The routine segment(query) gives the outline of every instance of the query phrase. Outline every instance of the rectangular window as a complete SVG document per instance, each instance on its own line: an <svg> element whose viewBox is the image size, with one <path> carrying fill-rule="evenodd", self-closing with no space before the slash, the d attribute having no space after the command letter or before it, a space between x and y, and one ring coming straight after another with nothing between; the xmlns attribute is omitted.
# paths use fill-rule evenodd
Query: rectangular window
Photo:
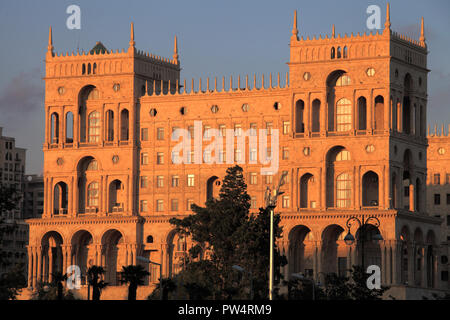
<svg viewBox="0 0 450 320"><path fill-rule="evenodd" d="M204 139L205 138L207 139L210 138L211 133L210 131L211 127L208 125L205 125L203 129L204 134L203 132Z"/></svg>
<svg viewBox="0 0 450 320"><path fill-rule="evenodd" d="M271 135L272 134L273 124L272 122L266 122L266 125L267 135Z"/></svg>
<svg viewBox="0 0 450 320"><path fill-rule="evenodd" d="M148 128L142 128L141 131L141 140L144 141L148 141Z"/></svg>
<svg viewBox="0 0 450 320"><path fill-rule="evenodd" d="M440 194L434 194L434 204L436 205L440 205Z"/></svg>
<svg viewBox="0 0 450 320"><path fill-rule="evenodd" d="M146 176L141 176L141 188L147 188L148 186L148 177Z"/></svg>
<svg viewBox="0 0 450 320"><path fill-rule="evenodd" d="M161 128L157 128L157 140L164 140L164 128L160 127Z"/></svg>
<svg viewBox="0 0 450 320"><path fill-rule="evenodd" d="M187 177L187 185L190 187L194 187L195 185L195 175L193 174L188 174Z"/></svg>
<svg viewBox="0 0 450 320"><path fill-rule="evenodd" d="M283 147L282 152L282 159L284 160L288 160L289 158L289 149L287 147Z"/></svg>
<svg viewBox="0 0 450 320"><path fill-rule="evenodd" d="M446 194L446 201L447 205L450 205L450 194Z"/></svg>
<svg viewBox="0 0 450 320"><path fill-rule="evenodd" d="M141 156L141 164L143 165L147 165L148 163L148 153L142 153Z"/></svg>
<svg viewBox="0 0 450 320"><path fill-rule="evenodd" d="M188 130L190 138L193 139L194 137L194 126L188 126Z"/></svg>
<svg viewBox="0 0 450 320"><path fill-rule="evenodd" d="M164 176L157 176L157 188L161 188L164 187Z"/></svg>
<svg viewBox="0 0 450 320"><path fill-rule="evenodd" d="M224 151L220 151L219 156L219 163L226 163L226 152Z"/></svg>
<svg viewBox="0 0 450 320"><path fill-rule="evenodd" d="M249 154L250 152L249 157L250 159L248 160L253 161L257 161L257 150L256 148L252 148L251 150L250 148Z"/></svg>
<svg viewBox="0 0 450 320"><path fill-rule="evenodd" d="M223 125L219 125L219 136L225 137L226 135L226 126L222 124Z"/></svg>
<svg viewBox="0 0 450 320"><path fill-rule="evenodd" d="M255 172L251 172L250 175L250 184L252 185L256 185L257 183L257 173Z"/></svg>
<svg viewBox="0 0 450 320"><path fill-rule="evenodd" d="M240 149L236 149L235 152L235 161L237 162L241 162L242 160L242 153Z"/></svg>
<svg viewBox="0 0 450 320"><path fill-rule="evenodd" d="M187 204L186 209L186 210L190 211L192 210L191 206L194 204L194 200L192 199L187 199L186 206Z"/></svg>
<svg viewBox="0 0 450 320"><path fill-rule="evenodd" d="M286 184L290 183L290 179L289 172L287 171L282 171L282 174L285 175L284 180L284 181Z"/></svg>
<svg viewBox="0 0 450 320"><path fill-rule="evenodd" d="M282 207L285 208L289 208L290 206L290 200L289 196L283 196L282 199Z"/></svg>
<svg viewBox="0 0 450 320"><path fill-rule="evenodd" d="M434 182L432 182L436 185L440 185L440 174L434 174Z"/></svg>
<svg viewBox="0 0 450 320"><path fill-rule="evenodd" d="M190 151L189 154L188 163L194 163L195 161L195 155L194 151Z"/></svg>
<svg viewBox="0 0 450 320"><path fill-rule="evenodd" d="M171 202L171 211L178 211L178 199L172 199Z"/></svg>
<svg viewBox="0 0 450 320"><path fill-rule="evenodd" d="M269 175L265 175L265 183L268 184L272 184L273 182L273 175L269 174L271 175L267 174Z"/></svg>
<svg viewBox="0 0 450 320"><path fill-rule="evenodd" d="M178 187L179 185L179 176L177 175L173 175L172 178L172 187Z"/></svg>
<svg viewBox="0 0 450 320"><path fill-rule="evenodd" d="M157 164L163 164L164 162L164 153L160 152L158 152L157 155Z"/></svg>
<svg viewBox="0 0 450 320"><path fill-rule="evenodd" d="M211 163L211 151L209 151L205 150L203 154L203 162L206 163Z"/></svg>
<svg viewBox="0 0 450 320"><path fill-rule="evenodd" d="M161 212L164 211L164 201L160 199L158 200L157 201L156 206L156 210L157 212Z"/></svg>
<svg viewBox="0 0 450 320"><path fill-rule="evenodd" d="M284 121L283 124L283 135L288 135L290 132L290 122L288 121Z"/></svg>
<svg viewBox="0 0 450 320"><path fill-rule="evenodd" d="M171 159L172 163L176 164L180 164L181 162L180 155L179 157L179 152L175 151L174 150L171 154Z"/></svg>
<svg viewBox="0 0 450 320"><path fill-rule="evenodd" d="M250 123L250 135L253 136L257 136L257 124L255 123Z"/></svg>
<svg viewBox="0 0 450 320"><path fill-rule="evenodd" d="M148 209L147 200L141 200L140 203L140 211L143 212L148 212Z"/></svg>
<svg viewBox="0 0 450 320"><path fill-rule="evenodd" d="M250 209L256 209L257 207L257 201L256 197L251 197L251 204Z"/></svg>
<svg viewBox="0 0 450 320"><path fill-rule="evenodd" d="M241 124L235 124L234 129L235 136L241 136L242 134L242 128Z"/></svg>

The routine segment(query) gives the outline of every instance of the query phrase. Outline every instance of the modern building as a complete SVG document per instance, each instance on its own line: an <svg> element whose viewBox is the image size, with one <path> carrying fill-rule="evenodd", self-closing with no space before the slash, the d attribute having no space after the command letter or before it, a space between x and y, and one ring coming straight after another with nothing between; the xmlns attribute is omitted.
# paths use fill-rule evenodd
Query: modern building
<svg viewBox="0 0 450 320"><path fill-rule="evenodd" d="M26 247L28 242L28 225L23 219L22 213L23 207L22 199L17 209L6 212L1 212L1 217L3 220L3 224L10 225L16 225L15 230L4 233L1 243L1 250L5 260L0 267L0 275L8 271L16 264L22 263L26 267L28 260L26 255L27 251ZM9 187L15 187L18 193L22 195L24 188L24 177L26 154L26 149L16 147L15 142L15 138L11 137L3 136L3 128L0 126L0 184Z"/></svg>
<svg viewBox="0 0 450 320"><path fill-rule="evenodd" d="M442 266L440 277L443 282L447 281L447 288L450 288L449 276L450 266L448 259L450 253L449 249L450 239L450 153L450 137L447 130L447 133L442 125L440 132L436 126L433 133L428 132L428 141L429 145L427 153L428 172L427 187L427 211L430 216L436 217L442 219L440 241L442 248L440 259Z"/></svg>
<svg viewBox="0 0 450 320"><path fill-rule="evenodd" d="M289 261L283 272L286 278L297 271L318 279L325 273L344 273L354 264L377 265L381 268L382 283L391 287L390 294L400 298L419 298L443 288L448 283L441 281L440 242L441 219L428 215L425 193L427 170L427 47L422 19L420 39L415 40L391 31L389 8L383 32L344 35L336 34L334 26L330 35L299 38L296 13L290 39L289 71L287 75L204 80L188 84L180 79L181 65L175 37L173 58L162 58L136 49L133 24L127 51L110 51L100 42L90 52L55 54L50 30L45 70L44 206L42 218L27 220L30 226L29 261L29 285L34 287L38 281L48 281L55 270L66 270L69 265L78 265L84 275L89 265L103 265L106 270L105 281L118 286L117 273L123 265L138 264L137 255L162 264L164 277L171 277L181 267L179 262L191 242L177 235L168 219L189 215L191 203L203 205L207 198L216 196L226 169L236 162L244 168L253 210L265 205L265 191L274 186L282 174L288 174L276 210L281 216L283 236L278 245ZM360 241L347 244L343 238L350 232L356 239L365 239L363 248ZM224 148L206 148L213 141L226 140ZM159 278L158 272L152 272L148 288ZM186 141L189 135L194 137L194 142Z"/></svg>
<svg viewBox="0 0 450 320"><path fill-rule="evenodd" d="M24 219L36 218L40 218L43 214L44 200L44 183L43 176L35 175L25 175L24 180L24 192L23 211L23 215Z"/></svg>

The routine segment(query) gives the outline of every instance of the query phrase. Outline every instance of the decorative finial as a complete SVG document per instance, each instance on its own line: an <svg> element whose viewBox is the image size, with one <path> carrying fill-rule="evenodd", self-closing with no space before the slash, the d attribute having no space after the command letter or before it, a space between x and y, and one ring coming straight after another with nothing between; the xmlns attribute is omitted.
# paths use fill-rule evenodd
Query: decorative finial
<svg viewBox="0 0 450 320"><path fill-rule="evenodd" d="M385 30L390 30L391 25L390 18L390 4L388 3L387 2L386 15Z"/></svg>
<svg viewBox="0 0 450 320"><path fill-rule="evenodd" d="M424 19L422 16L421 21L421 31L420 42L425 43L426 39L425 36L424 23Z"/></svg>
<svg viewBox="0 0 450 320"><path fill-rule="evenodd" d="M292 33L291 40L299 41L298 37L297 20L297 10L294 10L294 19Z"/></svg>
<svg viewBox="0 0 450 320"><path fill-rule="evenodd" d="M335 38L335 26L333 23L332 28L332 38Z"/></svg>
<svg viewBox="0 0 450 320"><path fill-rule="evenodd" d="M48 50L49 52L53 52L54 46L53 48L52 37L52 27L50 27L49 30L48 45Z"/></svg>
<svg viewBox="0 0 450 320"><path fill-rule="evenodd" d="M129 43L130 47L134 47L135 46L134 35L134 23L132 22L131 21L130 37L130 41Z"/></svg>
<svg viewBox="0 0 450 320"><path fill-rule="evenodd" d="M177 37L175 34L174 41L174 50L173 59L177 64L179 56L178 55Z"/></svg>

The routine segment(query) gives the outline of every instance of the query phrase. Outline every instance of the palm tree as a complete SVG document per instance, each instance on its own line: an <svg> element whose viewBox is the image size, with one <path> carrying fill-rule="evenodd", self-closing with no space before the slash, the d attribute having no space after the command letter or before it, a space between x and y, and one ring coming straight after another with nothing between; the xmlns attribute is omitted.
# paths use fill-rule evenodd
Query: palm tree
<svg viewBox="0 0 450 320"><path fill-rule="evenodd" d="M145 270L141 265L136 266L132 265L127 266L123 266L121 273L120 271L121 277L121 283L129 283L128 294L128 300L136 300L137 287L144 284L144 278L151 274Z"/></svg>
<svg viewBox="0 0 450 320"><path fill-rule="evenodd" d="M89 268L87 272L89 284L92 286L92 300L100 300L101 290L107 286L109 284L105 282L106 281L100 279L101 277L105 272L104 268L100 266L96 266L94 265Z"/></svg>

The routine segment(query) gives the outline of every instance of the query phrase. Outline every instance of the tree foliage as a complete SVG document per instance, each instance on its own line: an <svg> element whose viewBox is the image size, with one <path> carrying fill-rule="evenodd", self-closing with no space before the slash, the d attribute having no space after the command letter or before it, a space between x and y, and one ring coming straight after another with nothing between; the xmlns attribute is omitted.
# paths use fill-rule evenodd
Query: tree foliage
<svg viewBox="0 0 450 320"><path fill-rule="evenodd" d="M88 269L87 273L88 277L88 281L90 285L92 288L92 300L96 300L94 301L100 300L101 290L105 288L108 284L104 280L100 279L105 272L104 268L100 266L92 266Z"/></svg>
<svg viewBox="0 0 450 320"><path fill-rule="evenodd" d="M144 284L144 278L151 274L145 270L143 266L139 265L135 266L136 265L130 265L128 266L123 266L121 273L120 271L121 277L121 282L129 284L128 293L128 300L136 300L137 291L137 287Z"/></svg>
<svg viewBox="0 0 450 320"><path fill-rule="evenodd" d="M248 298L248 293L245 292L244 287L248 289L252 277L255 291L255 298L259 299L266 298L268 293L269 250L270 228L270 211L260 208L258 213L250 213L250 197L247 192L247 186L245 182L242 168L238 166L227 168L227 173L222 183L218 198L208 199L204 207L192 205L193 214L183 219L174 218L169 221L176 226L178 232L183 235L190 236L195 244L190 250L185 262L186 268L179 274L179 279L183 281L184 290L188 293L189 298L227 299L238 298ZM279 267L286 264L286 259L280 255L275 245L275 253L276 277L280 278ZM275 214L274 219L274 240L280 238L282 230L279 226L280 218ZM243 276L232 269L233 265L238 265L247 270Z"/></svg>

